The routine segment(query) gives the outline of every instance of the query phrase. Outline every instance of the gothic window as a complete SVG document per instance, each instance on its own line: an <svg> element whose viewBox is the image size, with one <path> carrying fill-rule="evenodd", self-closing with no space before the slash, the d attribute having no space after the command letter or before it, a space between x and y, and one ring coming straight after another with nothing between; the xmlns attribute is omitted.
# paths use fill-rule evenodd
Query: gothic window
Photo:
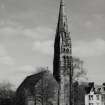
<svg viewBox="0 0 105 105"><path fill-rule="evenodd" d="M64 60L65 60L65 58L67 57L63 56Z"/></svg>
<svg viewBox="0 0 105 105"><path fill-rule="evenodd" d="M69 56L67 56L67 60L69 60Z"/></svg>
<svg viewBox="0 0 105 105"><path fill-rule="evenodd" d="M66 56L63 56L64 62L64 67L66 64Z"/></svg>
<svg viewBox="0 0 105 105"><path fill-rule="evenodd" d="M69 49L67 47L66 52L67 53L69 53Z"/></svg>
<svg viewBox="0 0 105 105"><path fill-rule="evenodd" d="M63 51L65 52L65 47Z"/></svg>
<svg viewBox="0 0 105 105"><path fill-rule="evenodd" d="M72 53L71 50L70 48L70 53Z"/></svg>
<svg viewBox="0 0 105 105"><path fill-rule="evenodd" d="M64 59L63 63L64 61L64 66L66 66L66 56L63 56L63 61Z"/></svg>

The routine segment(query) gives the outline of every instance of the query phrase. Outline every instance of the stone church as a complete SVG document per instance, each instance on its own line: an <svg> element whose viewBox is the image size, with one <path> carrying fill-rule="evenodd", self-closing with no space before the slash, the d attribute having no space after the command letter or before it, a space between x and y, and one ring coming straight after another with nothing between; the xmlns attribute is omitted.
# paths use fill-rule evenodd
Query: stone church
<svg viewBox="0 0 105 105"><path fill-rule="evenodd" d="M53 74L52 74L48 71L43 71L39 73L29 76L24 80L17 90L16 95L16 105L72 105L72 86L73 68L72 53L72 49L70 33L68 30L68 26L67 17L64 10L64 1L62 0L60 1L60 5L58 21L56 32L54 48L54 52L53 69Z"/></svg>
<svg viewBox="0 0 105 105"><path fill-rule="evenodd" d="M64 8L64 2L65 1L61 0L59 14L57 27L55 39L54 49L54 53L53 70L53 74L59 86L58 99L59 105L70 105L72 104L71 100L71 96L72 82L73 70L72 53L70 33L68 30L67 16L66 16Z"/></svg>

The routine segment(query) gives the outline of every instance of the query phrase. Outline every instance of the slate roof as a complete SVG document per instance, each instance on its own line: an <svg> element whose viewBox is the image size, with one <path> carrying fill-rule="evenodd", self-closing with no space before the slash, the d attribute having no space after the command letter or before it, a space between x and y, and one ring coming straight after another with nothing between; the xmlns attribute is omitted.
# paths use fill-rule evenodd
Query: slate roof
<svg viewBox="0 0 105 105"><path fill-rule="evenodd" d="M39 80L42 79L45 74L49 73L49 71L42 71L36 74L31 75L26 77L19 87L18 86L17 93L22 89L24 88L28 89L33 90L32 88L34 88L34 87Z"/></svg>

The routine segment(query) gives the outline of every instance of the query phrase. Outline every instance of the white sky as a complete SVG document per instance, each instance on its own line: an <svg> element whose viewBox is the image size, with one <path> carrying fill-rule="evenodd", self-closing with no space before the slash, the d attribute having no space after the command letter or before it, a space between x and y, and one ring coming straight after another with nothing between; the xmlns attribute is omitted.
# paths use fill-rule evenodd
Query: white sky
<svg viewBox="0 0 105 105"><path fill-rule="evenodd" d="M0 0L0 82L6 81L10 81L12 83L17 87L22 81L26 76L34 72L35 72L37 67L44 67L49 66L49 69L52 70L53 52L53 43L55 35L56 26L58 18L59 0ZM105 0L65 0L66 8L68 17L69 29L71 33L72 42L73 46L73 55L79 57L84 60L84 67L87 69L89 81L94 81L97 83L101 83L105 81L105 75L104 77L105 71Z"/></svg>

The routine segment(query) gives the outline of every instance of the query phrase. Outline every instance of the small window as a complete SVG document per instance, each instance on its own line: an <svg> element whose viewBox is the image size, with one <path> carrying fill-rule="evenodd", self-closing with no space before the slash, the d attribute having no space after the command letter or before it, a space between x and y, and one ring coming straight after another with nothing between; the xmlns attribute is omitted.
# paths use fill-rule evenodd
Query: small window
<svg viewBox="0 0 105 105"><path fill-rule="evenodd" d="M64 61L66 59L65 55L64 57L63 55Z"/></svg>
<svg viewBox="0 0 105 105"><path fill-rule="evenodd" d="M67 47L66 52L69 53L69 49Z"/></svg>
<svg viewBox="0 0 105 105"><path fill-rule="evenodd" d="M89 100L93 100L93 95L89 95Z"/></svg>
<svg viewBox="0 0 105 105"><path fill-rule="evenodd" d="M99 100L99 95L96 95L96 99Z"/></svg>
<svg viewBox="0 0 105 105"><path fill-rule="evenodd" d="M95 105L93 103L89 103L89 105Z"/></svg>
<svg viewBox="0 0 105 105"><path fill-rule="evenodd" d="M67 60L69 60L69 56L67 56Z"/></svg>
<svg viewBox="0 0 105 105"><path fill-rule="evenodd" d="M103 87L104 92L105 91L105 87Z"/></svg>

